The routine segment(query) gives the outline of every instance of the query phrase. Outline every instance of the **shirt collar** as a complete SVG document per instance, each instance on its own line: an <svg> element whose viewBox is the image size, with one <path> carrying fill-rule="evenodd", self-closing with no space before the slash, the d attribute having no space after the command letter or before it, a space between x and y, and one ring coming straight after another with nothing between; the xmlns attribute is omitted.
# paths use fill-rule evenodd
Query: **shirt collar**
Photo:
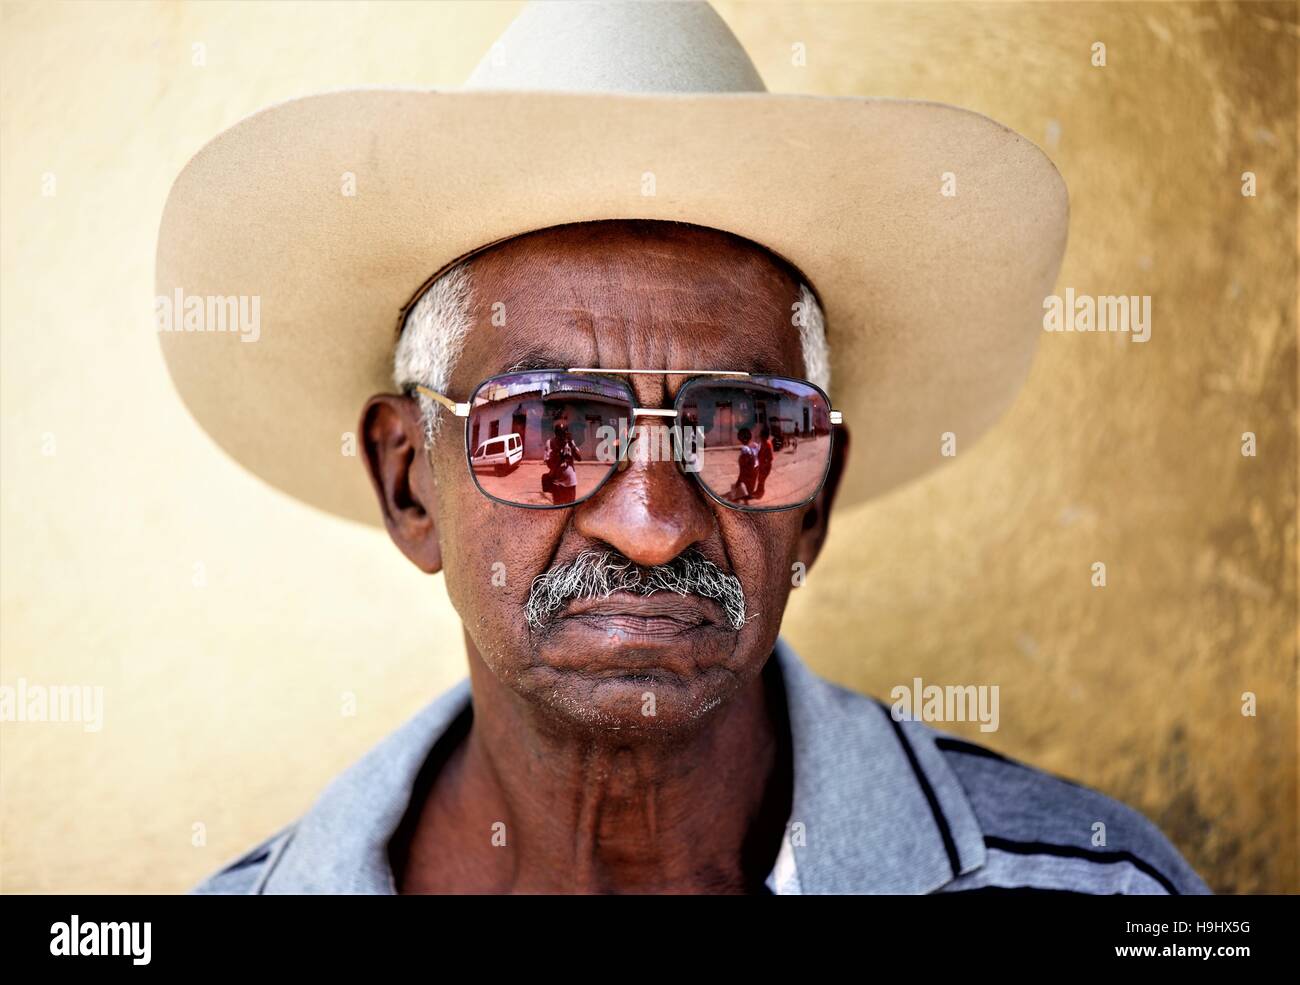
<svg viewBox="0 0 1300 985"><path fill-rule="evenodd" d="M932 740L938 733L918 722L895 722L886 706L867 696L836 685L813 673L782 639L774 650L783 670L794 746L794 796L787 839L791 842L800 889L804 894L842 893L925 894L984 864L984 837L959 781Z"/></svg>
<svg viewBox="0 0 1300 985"><path fill-rule="evenodd" d="M794 799L781 855L794 860L794 874L773 872L768 885L796 886L801 893L925 894L984 864L984 838L963 790L933 740L935 733L922 723L894 721L887 708L872 698L838 686L813 673L783 638L773 650L783 676L793 742ZM396 890L386 845L405 814L417 775L434 745L471 702L468 677L444 693L331 783L270 860L258 890L267 893L394 894Z"/></svg>

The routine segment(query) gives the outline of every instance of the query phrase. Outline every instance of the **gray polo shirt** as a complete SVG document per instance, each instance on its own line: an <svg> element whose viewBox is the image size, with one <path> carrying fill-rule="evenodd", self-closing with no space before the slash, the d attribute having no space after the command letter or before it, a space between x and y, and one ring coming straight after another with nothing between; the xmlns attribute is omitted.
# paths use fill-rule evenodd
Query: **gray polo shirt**
<svg viewBox="0 0 1300 985"><path fill-rule="evenodd" d="M814 674L783 639L773 651L784 680L793 745L793 804L782 845L766 883L775 894L877 893L894 894L1020 889L1100 894L1204 894L1210 890L1154 825L1143 816L1113 799L913 721L895 721L886 705ZM434 745L471 702L468 678L444 693L332 782L306 814L193 889L202 894L394 894L396 889L386 846L407 811L416 777Z"/></svg>

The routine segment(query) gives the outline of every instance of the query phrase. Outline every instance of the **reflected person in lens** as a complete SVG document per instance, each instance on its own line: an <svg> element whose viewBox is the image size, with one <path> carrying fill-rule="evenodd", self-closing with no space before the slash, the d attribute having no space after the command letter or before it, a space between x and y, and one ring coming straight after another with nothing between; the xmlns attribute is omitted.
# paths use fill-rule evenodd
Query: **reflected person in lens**
<svg viewBox="0 0 1300 985"><path fill-rule="evenodd" d="M560 505L574 502L577 481L575 462L580 461L582 456L571 437L567 425L558 419L553 426L553 436L547 441L544 459L548 469L547 477L553 504Z"/></svg>

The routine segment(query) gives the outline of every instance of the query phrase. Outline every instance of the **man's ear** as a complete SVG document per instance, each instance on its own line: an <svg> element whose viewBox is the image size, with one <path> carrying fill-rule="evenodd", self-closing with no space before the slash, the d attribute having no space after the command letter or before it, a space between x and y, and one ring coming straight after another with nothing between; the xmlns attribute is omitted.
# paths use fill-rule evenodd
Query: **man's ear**
<svg viewBox="0 0 1300 985"><path fill-rule="evenodd" d="M850 442L847 427L841 424L834 428L831 463L824 485L805 512L797 559L803 563L806 571L811 569L820 552L829 531L829 518L834 499L847 465Z"/></svg>
<svg viewBox="0 0 1300 985"><path fill-rule="evenodd" d="M425 450L423 424L418 404L409 397L395 395L375 395L367 403L362 414L359 432L363 439L367 469L377 496L388 534L404 555L422 571L431 574L441 570L441 554L434 518L434 488L431 464Z"/></svg>

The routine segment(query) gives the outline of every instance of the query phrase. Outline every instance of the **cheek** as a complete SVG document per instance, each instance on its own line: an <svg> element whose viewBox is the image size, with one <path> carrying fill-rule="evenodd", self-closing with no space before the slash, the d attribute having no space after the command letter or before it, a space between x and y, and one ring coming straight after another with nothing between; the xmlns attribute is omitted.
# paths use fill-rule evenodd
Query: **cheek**
<svg viewBox="0 0 1300 985"><path fill-rule="evenodd" d="M719 517L721 534L736 575L740 578L752 611L758 611L763 624L779 625L785 602L798 574L796 567L804 510L796 510L791 512L759 516L730 511Z"/></svg>
<svg viewBox="0 0 1300 985"><path fill-rule="evenodd" d="M546 512L522 510L493 502L480 493L470 477L459 448L456 453L435 455L437 474L437 526L446 588L452 603L481 654L491 662L493 655L521 653L527 631L522 612L533 578L545 569L561 537L564 520Z"/></svg>

